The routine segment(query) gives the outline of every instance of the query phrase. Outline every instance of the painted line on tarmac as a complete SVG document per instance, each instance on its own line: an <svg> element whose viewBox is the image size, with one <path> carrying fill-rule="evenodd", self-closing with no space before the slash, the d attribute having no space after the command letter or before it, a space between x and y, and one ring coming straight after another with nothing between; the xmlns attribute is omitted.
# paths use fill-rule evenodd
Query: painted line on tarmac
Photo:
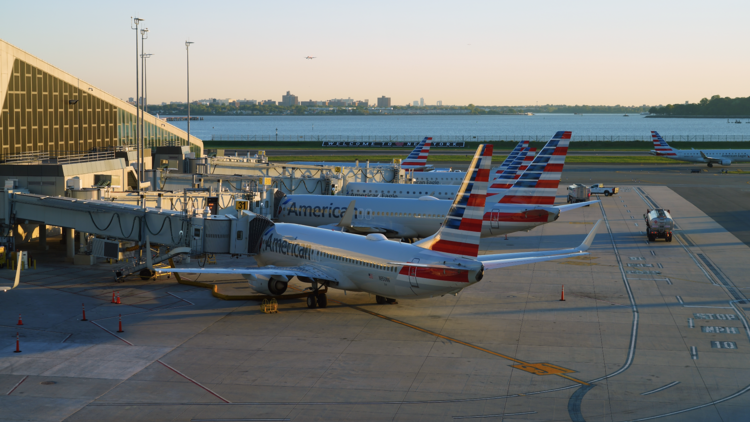
<svg viewBox="0 0 750 422"><path fill-rule="evenodd" d="M109 330L92 320L90 320L91 323L97 326L108 333L124 342L130 346L134 346L133 344Z"/></svg>
<svg viewBox="0 0 750 422"><path fill-rule="evenodd" d="M653 416L625 421L623 422L637 422L656 419L679 414L711 406L730 400L739 396L745 393L750 390L750 384L743 389L729 396L713 401L700 405L689 408L676 411Z"/></svg>
<svg viewBox="0 0 750 422"><path fill-rule="evenodd" d="M480 415L458 416L453 416L453 419L472 419L491 418L495 418L497 417L502 418L512 416L528 415L538 413L535 411L530 411L528 412L509 413L503 414L498 414Z"/></svg>
<svg viewBox="0 0 750 422"><path fill-rule="evenodd" d="M25 376L15 385L10 389L6 395L10 395L28 378L28 374L27 376Z"/></svg>
<svg viewBox="0 0 750 422"><path fill-rule="evenodd" d="M696 346L690 346L690 351L691 357L693 360L697 360L698 358L698 354Z"/></svg>
<svg viewBox="0 0 750 422"><path fill-rule="evenodd" d="M640 394L643 396L652 394L665 390L674 386L680 383L680 381L675 381L671 383L661 387Z"/></svg>
<svg viewBox="0 0 750 422"><path fill-rule="evenodd" d="M160 360L155 361L181 376L196 385L203 389L224 402L225 403L230 403L230 402L218 394L189 377L176 369Z"/></svg>
<svg viewBox="0 0 750 422"><path fill-rule="evenodd" d="M230 422L259 421L290 421L290 418L227 418L214 418L210 419L191 419L191 422Z"/></svg>

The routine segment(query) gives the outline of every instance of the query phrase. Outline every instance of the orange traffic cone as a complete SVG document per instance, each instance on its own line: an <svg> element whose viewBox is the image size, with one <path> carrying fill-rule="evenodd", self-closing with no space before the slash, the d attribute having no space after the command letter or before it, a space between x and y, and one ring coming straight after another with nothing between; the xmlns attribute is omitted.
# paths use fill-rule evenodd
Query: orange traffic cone
<svg viewBox="0 0 750 422"><path fill-rule="evenodd" d="M564 286L563 284L562 286L561 297L560 301L565 301Z"/></svg>
<svg viewBox="0 0 750 422"><path fill-rule="evenodd" d="M19 314L19 317L17 325L24 325L22 321L21 314Z"/></svg>
<svg viewBox="0 0 750 422"><path fill-rule="evenodd" d="M117 293L116 300L116 304L121 304L120 298L119 291Z"/></svg>
<svg viewBox="0 0 750 422"><path fill-rule="evenodd" d="M115 297L115 293L113 290L112 294L112 298L111 303L114 303L112 304L116 303Z"/></svg>

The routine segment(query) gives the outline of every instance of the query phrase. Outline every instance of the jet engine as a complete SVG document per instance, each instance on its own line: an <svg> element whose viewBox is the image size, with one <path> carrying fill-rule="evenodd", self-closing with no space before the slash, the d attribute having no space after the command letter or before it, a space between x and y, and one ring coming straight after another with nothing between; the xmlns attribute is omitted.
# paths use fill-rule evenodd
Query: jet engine
<svg viewBox="0 0 750 422"><path fill-rule="evenodd" d="M730 166L731 164L731 160L729 159L722 159L720 162L721 165L724 166Z"/></svg>
<svg viewBox="0 0 750 422"><path fill-rule="evenodd" d="M249 280L250 285L258 292L263 294L277 296L282 295L287 290L288 286L288 282L271 277L267 279L262 278L258 277L257 279L253 280Z"/></svg>

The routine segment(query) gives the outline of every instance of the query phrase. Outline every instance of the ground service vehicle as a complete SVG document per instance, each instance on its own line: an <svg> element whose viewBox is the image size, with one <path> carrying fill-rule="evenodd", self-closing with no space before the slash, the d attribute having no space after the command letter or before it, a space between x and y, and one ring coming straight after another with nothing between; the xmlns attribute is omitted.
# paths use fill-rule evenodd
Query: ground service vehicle
<svg viewBox="0 0 750 422"><path fill-rule="evenodd" d="M605 187L603 183L602 185L600 182L600 184L596 184L591 186L590 188L591 194L603 194L606 196L610 196L618 193L620 188L616 187Z"/></svg>
<svg viewBox="0 0 750 422"><path fill-rule="evenodd" d="M674 222L670 214L669 210L658 208L652 210L648 210L644 217L647 227L646 232L649 241L654 241L658 238L664 238L667 242L671 242L673 237Z"/></svg>
<svg viewBox="0 0 750 422"><path fill-rule="evenodd" d="M574 203L585 202L589 200L591 195L591 189L586 186L582 184L576 184L568 186L568 192L567 203Z"/></svg>

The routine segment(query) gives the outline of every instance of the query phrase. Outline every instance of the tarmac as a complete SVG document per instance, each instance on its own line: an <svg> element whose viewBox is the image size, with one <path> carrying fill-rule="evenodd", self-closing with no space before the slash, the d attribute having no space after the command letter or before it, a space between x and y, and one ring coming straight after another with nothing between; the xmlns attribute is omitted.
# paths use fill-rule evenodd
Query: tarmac
<svg viewBox="0 0 750 422"><path fill-rule="evenodd" d="M52 242L50 252L29 248L39 268L22 272L21 286L0 296L0 389L0 420L291 421L343 420L390 421L530 420L539 421L745 421L750 407L750 329L748 325L750 278L746 276L750 247L694 203L657 181L669 180L665 172L648 169L609 176L639 181L621 185L620 193L595 205L565 212L559 221L525 232L483 241L482 253L574 247L580 243L596 221L604 218L588 256L487 272L483 280L455 295L378 306L369 294L329 290L329 308L309 310L302 299L280 300L278 314L262 314L257 301L225 301L212 296L208 289L176 283L174 277L143 281L133 276L121 284L113 281L111 264L75 268L61 261L63 246ZM745 192L739 175L675 173L673 185L709 185L695 194L720 207L725 198L742 206L739 198L708 195L714 185ZM673 242L647 242L641 214L651 206L670 208L679 228ZM238 276L211 277L184 274L190 280L214 282L225 291L253 292ZM607 182L604 171L589 166L565 170L565 177ZM220 257L217 265L248 265L239 260ZM120 293L123 304L110 304L113 290ZM14 276L9 270L1 270L4 285ZM307 286L293 279L290 291ZM13 353L18 331L21 353ZM559 188L558 202L564 202L565 188ZM118 315L122 315L123 333L118 332ZM82 304L88 320L82 321Z"/></svg>

